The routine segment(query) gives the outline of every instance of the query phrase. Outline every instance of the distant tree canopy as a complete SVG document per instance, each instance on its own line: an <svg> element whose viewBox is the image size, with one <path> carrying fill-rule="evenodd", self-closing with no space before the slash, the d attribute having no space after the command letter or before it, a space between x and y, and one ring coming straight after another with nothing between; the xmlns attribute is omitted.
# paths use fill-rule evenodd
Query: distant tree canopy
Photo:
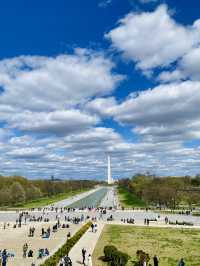
<svg viewBox="0 0 200 266"><path fill-rule="evenodd" d="M23 177L19 176L12 176L10 177L0 176L0 206L14 206L28 202L39 198L46 197L50 197L59 194L80 189L92 188L99 183L91 180L55 180L51 178L50 180L40 180L42 179L34 180L29 180Z"/></svg>
<svg viewBox="0 0 200 266"><path fill-rule="evenodd" d="M200 179L199 175L194 178L188 176L182 177L159 177L137 174L139 175L134 176L130 179L123 179L119 180L119 185L125 188L130 192L136 194L140 198L150 205L165 206L165 207L174 208L178 207L182 203L187 204L191 207L193 205L200 205Z"/></svg>

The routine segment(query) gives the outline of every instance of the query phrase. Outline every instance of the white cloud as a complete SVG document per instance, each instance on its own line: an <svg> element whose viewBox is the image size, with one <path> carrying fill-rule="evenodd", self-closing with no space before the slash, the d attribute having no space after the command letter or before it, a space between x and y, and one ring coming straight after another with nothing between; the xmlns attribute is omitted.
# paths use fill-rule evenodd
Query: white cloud
<svg viewBox="0 0 200 266"><path fill-rule="evenodd" d="M150 141L168 141L179 140L183 142L189 139L200 139L200 125L199 120L200 112L199 108L200 94L200 82L188 81L187 82L167 84L168 85L162 85L146 91L140 92L138 96L130 98L125 101L114 109L115 117L120 123L131 125L133 128L134 132L144 137Z"/></svg>
<svg viewBox="0 0 200 266"><path fill-rule="evenodd" d="M104 117L109 116L112 114L114 106L115 108L117 104L117 103L114 97L109 97L107 98L97 98L87 103L85 107L89 112L98 114L99 115Z"/></svg>
<svg viewBox="0 0 200 266"><path fill-rule="evenodd" d="M169 82L173 82L180 81L185 79L185 75L178 69L177 69L173 71L164 71L159 74L157 80L160 82L168 83Z"/></svg>
<svg viewBox="0 0 200 266"><path fill-rule="evenodd" d="M200 20L196 20L192 26L185 26L176 22L171 15L166 5L160 5L154 12L130 13L120 20L118 26L106 34L106 38L110 39L114 48L123 53L124 56L130 60L134 61L136 63L136 67L142 69L144 72L159 67L164 67L168 66L183 56L199 43L200 31Z"/></svg>
<svg viewBox="0 0 200 266"><path fill-rule="evenodd" d="M26 111L15 115L11 117L7 120L8 124L11 128L17 128L21 130L21 131L25 131L39 133L52 134L63 135L75 132L84 130L94 125L98 122L98 118L94 116L89 115L79 111L79 110L72 109L70 110L62 110L51 112L34 112Z"/></svg>
<svg viewBox="0 0 200 266"><path fill-rule="evenodd" d="M0 157L1 165L1 173L14 174L23 174L32 177L50 177L53 173L56 177L71 178L97 178L101 179L106 177L106 169L107 165L106 158L106 153L109 152L112 154L112 159L113 175L116 177L124 177L131 176L133 173L149 171L155 173L164 175L171 174L187 173L194 174L198 172L199 168L199 160L200 150L197 148L183 148L181 141L155 142L151 142L144 140L142 142L134 143L127 142L116 132L112 128L96 127L98 128L89 129L83 132L79 132L63 137L50 137L43 139L34 138L26 135L19 137L12 138L11 141L0 143L1 153Z"/></svg>
<svg viewBox="0 0 200 266"><path fill-rule="evenodd" d="M185 77L185 78L189 78L193 80L200 80L200 75L199 71L200 67L200 47L193 49L184 56L180 62L180 70Z"/></svg>
<svg viewBox="0 0 200 266"><path fill-rule="evenodd" d="M184 26L177 23L166 6L162 5L153 12L131 13L121 20L118 26L105 36L113 41L113 46L123 53L126 57L135 62L137 67L145 73L150 73L157 67L166 67L158 78L163 81L170 81L184 80L189 78L193 81L171 83L158 86L152 89L130 94L123 102L118 103L113 93L118 84L124 77L114 72L115 66L113 62L102 54L78 48L73 54L65 54L55 57L25 56L0 61L0 86L4 89L0 94L0 122L3 122L4 128L0 130L0 160L2 173L11 174L15 173L24 174L30 177L50 177L53 173L56 177L79 178L101 178L106 176L106 156L108 152L112 154L113 174L117 177L126 177L138 172L151 171L158 174L195 174L200 172L200 166L199 161L200 149L197 145L193 148L188 148L183 144L187 141L200 140L199 104L200 100L199 63L199 40L200 24L198 20L191 26ZM103 120L111 117L120 124L116 132L114 128L106 128ZM169 67L172 62L174 71L169 72ZM132 128L133 135L128 131Z"/></svg>
<svg viewBox="0 0 200 266"><path fill-rule="evenodd" d="M93 127L98 120L95 116L82 111L74 110L57 111L44 113L27 111L14 117L11 123L21 130L25 130L27 135L30 132L56 133L53 137L48 134L45 138L32 137L28 135L17 137L12 135L8 138L0 139L1 157L0 155L2 173L13 174L23 174L33 177L38 177L38 173L43 177L48 177L53 174L58 177L79 178L101 178L106 176L106 152L112 153L113 173L115 177L126 177L138 172L148 171L162 175L175 174L195 174L199 172L200 168L198 163L200 152L199 148L184 148L184 141L200 138L199 110L198 105L200 98L200 82L189 81L181 83L162 85L147 91L143 91L137 95L133 94L119 105L114 98L97 99L91 102L91 106L96 107L95 111L90 108L90 113L96 113L107 116L114 116L116 120L123 124L131 126L139 138L138 142L127 141L112 128L98 127ZM108 111L102 114L101 108ZM60 132L64 132L63 136L59 137Z"/></svg>
<svg viewBox="0 0 200 266"><path fill-rule="evenodd" d="M32 141L33 141L31 137L27 135L24 135L19 137L15 136L14 135L11 139L10 137L9 143L13 145L18 145L19 147L22 146L26 146L31 145Z"/></svg>
<svg viewBox="0 0 200 266"><path fill-rule="evenodd" d="M35 147L29 147L25 148L17 149L16 150L14 149L6 154L10 156L11 156L15 158L22 159L41 159L41 157L45 155L45 151L41 148Z"/></svg>
<svg viewBox="0 0 200 266"><path fill-rule="evenodd" d="M161 72L158 78L159 81L163 82L167 82L183 80L187 79L200 81L200 75L199 71L200 67L200 48L198 47L199 48L194 48L186 54L183 56L181 60L179 60L177 67L174 71L165 71Z"/></svg>
<svg viewBox="0 0 200 266"><path fill-rule="evenodd" d="M0 85L4 88L4 92L0 96L0 103L6 105L14 106L20 108L37 111L61 109L75 105L85 101L97 95L106 95L111 93L115 88L117 84L123 77L112 73L114 65L109 59L105 59L102 54L96 54L90 51L82 49L77 49L75 54L71 55L61 55L54 58L29 56L24 56L0 61Z"/></svg>
<svg viewBox="0 0 200 266"><path fill-rule="evenodd" d="M119 81L123 80L123 76L115 74L113 71L114 65L112 61L105 58L103 54L88 50L77 48L73 54L65 54L54 57L26 56L22 56L11 59L7 59L0 61L0 86L4 89L0 94L0 121L6 123L10 128L37 133L69 134L73 132L84 130L91 126L95 125L98 121L97 117L81 111L81 107L91 99L96 97L110 94L116 87Z"/></svg>

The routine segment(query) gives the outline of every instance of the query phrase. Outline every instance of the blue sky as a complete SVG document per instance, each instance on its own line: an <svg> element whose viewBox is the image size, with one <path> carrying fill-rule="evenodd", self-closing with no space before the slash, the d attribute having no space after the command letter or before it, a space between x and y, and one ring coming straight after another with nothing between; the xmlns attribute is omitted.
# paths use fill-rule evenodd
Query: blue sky
<svg viewBox="0 0 200 266"><path fill-rule="evenodd" d="M152 0L74 0L12 1L8 0L0 3L0 149L1 173L7 175L18 174L33 178L49 178L52 174L59 178L89 178L104 179L106 175L106 154L111 154L112 160L113 174L115 178L128 177L136 173L150 172L161 176L172 175L195 175L200 173L200 120L199 104L200 100L200 21L198 1Z"/></svg>

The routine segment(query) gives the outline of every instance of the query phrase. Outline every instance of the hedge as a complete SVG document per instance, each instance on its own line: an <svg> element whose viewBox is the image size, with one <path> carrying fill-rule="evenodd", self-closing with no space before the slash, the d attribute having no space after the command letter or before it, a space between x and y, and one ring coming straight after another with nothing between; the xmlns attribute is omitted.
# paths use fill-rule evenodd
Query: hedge
<svg viewBox="0 0 200 266"><path fill-rule="evenodd" d="M114 253L113 259L111 265L114 266L125 266L127 263L129 259L129 255L120 251L118 251Z"/></svg>
<svg viewBox="0 0 200 266"><path fill-rule="evenodd" d="M67 255L72 248L80 239L84 234L90 227L92 223L93 222L89 222L83 226L76 234L66 241L66 242L62 247L42 264L39 266L57 266L60 260L66 255Z"/></svg>
<svg viewBox="0 0 200 266"><path fill-rule="evenodd" d="M118 251L116 247L111 245L109 246L105 246L104 249L105 260L109 262L107 263L112 266L125 266L127 263L129 259L129 255L120 251Z"/></svg>

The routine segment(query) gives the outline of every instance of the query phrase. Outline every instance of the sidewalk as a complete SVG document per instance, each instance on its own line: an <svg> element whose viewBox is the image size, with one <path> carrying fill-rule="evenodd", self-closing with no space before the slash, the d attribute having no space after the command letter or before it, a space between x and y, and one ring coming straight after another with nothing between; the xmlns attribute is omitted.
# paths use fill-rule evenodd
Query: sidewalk
<svg viewBox="0 0 200 266"><path fill-rule="evenodd" d="M200 226L196 226L194 225L195 226L178 225L174 225L166 224L162 222L153 222L151 221L149 225L144 225L144 223L142 222L137 222L133 224L121 222L122 221L113 221L109 222L107 221L105 222L104 223L104 224L113 225L129 226L144 227L148 228L151 227L167 228L184 229L198 229L199 231L200 227Z"/></svg>
<svg viewBox="0 0 200 266"><path fill-rule="evenodd" d="M88 262L87 259L88 259L88 255L93 253L94 250L98 240L100 236L104 226L104 223L99 222L98 221L97 226L98 229L96 233L92 233L91 228L84 234L78 242L71 250L69 254L70 259L71 258L73 266L78 266L82 265L82 249L85 248L87 252L86 255L86 266Z"/></svg>

